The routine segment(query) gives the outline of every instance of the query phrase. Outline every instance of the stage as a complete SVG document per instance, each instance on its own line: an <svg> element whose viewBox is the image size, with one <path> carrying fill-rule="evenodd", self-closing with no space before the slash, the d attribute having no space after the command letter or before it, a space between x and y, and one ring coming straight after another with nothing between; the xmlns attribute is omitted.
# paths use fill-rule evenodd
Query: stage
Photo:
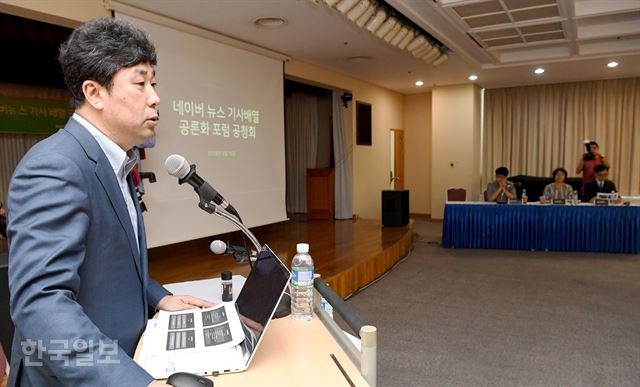
<svg viewBox="0 0 640 387"><path fill-rule="evenodd" d="M413 220L405 227L382 227L380 220L367 220L363 219L331 221L317 220L307 221L305 215L295 215L288 221L256 228L251 230L261 243L268 245L289 268L297 243L306 242L310 244L310 253L314 259L315 269L339 296L345 297L366 285L388 270L408 252L412 242ZM219 276L222 271L228 270L236 274L248 275L249 270L248 264L238 265L231 256L215 256L209 249L210 242L215 239L228 240L234 245L242 245L240 232L158 247L149 250L149 275L161 283L170 283L209 278Z"/></svg>

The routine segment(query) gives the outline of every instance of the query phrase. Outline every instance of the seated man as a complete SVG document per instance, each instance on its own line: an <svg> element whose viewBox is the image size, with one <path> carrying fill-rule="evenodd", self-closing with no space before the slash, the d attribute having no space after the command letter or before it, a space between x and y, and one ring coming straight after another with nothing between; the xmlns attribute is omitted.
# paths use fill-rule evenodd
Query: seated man
<svg viewBox="0 0 640 387"><path fill-rule="evenodd" d="M595 179L585 185L585 189L583 197L583 201L587 202L592 200L596 197L598 193L607 193L616 192L616 187L614 182L607 179L608 175L608 168L604 164L600 164L594 167ZM617 201L621 201L620 197Z"/></svg>
<svg viewBox="0 0 640 387"><path fill-rule="evenodd" d="M510 199L516 199L517 197L516 191L513 183L507 180L507 177L510 171L505 167L498 167L495 172L496 176L494 181L489 182L487 185L487 195L488 201L502 203L506 203Z"/></svg>

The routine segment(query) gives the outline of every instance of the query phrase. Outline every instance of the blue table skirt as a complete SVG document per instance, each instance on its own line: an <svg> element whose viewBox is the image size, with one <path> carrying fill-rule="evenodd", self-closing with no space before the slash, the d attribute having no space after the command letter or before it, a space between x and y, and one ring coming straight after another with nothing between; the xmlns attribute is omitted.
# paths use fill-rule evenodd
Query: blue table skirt
<svg viewBox="0 0 640 387"><path fill-rule="evenodd" d="M640 207L626 206L616 206L602 207L598 206L540 205L446 204L445 208L443 230L443 246L461 248L515 249L538 250L608 252L615 253L640 253Z"/></svg>

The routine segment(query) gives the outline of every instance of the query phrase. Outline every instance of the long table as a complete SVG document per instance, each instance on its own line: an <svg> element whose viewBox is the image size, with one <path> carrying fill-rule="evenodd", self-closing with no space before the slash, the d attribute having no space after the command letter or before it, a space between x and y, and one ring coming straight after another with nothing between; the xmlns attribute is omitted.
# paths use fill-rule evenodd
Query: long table
<svg viewBox="0 0 640 387"><path fill-rule="evenodd" d="M513 249L547 251L576 251L622 253L640 254L640 206L597 206L589 204L571 205L556 205L531 203L503 205L491 203L450 202L445 205L443 231L443 247L455 248Z"/></svg>

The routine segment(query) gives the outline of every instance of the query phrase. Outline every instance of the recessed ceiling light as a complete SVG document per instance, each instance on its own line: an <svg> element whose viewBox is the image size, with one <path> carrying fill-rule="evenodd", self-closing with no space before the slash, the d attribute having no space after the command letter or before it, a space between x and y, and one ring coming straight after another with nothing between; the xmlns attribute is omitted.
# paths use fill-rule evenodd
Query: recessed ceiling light
<svg viewBox="0 0 640 387"><path fill-rule="evenodd" d="M365 62L371 60L371 57L369 56L355 56L347 58L347 60L354 62L359 63Z"/></svg>
<svg viewBox="0 0 640 387"><path fill-rule="evenodd" d="M471 74L468 78L469 80L474 81L478 79L478 76L474 74Z"/></svg>
<svg viewBox="0 0 640 387"><path fill-rule="evenodd" d="M607 64L607 66L610 68L614 68L618 66L618 62L614 61L612 61Z"/></svg>
<svg viewBox="0 0 640 387"><path fill-rule="evenodd" d="M539 75L544 73L546 71L542 68L536 68L534 71L535 74Z"/></svg>
<svg viewBox="0 0 640 387"><path fill-rule="evenodd" d="M270 29L274 29L278 28L283 27L287 24L287 20L283 18L275 17L262 17L253 21L255 25L261 28Z"/></svg>
<svg viewBox="0 0 640 387"><path fill-rule="evenodd" d="M419 80L415 82L415 85L419 87L424 85L424 82L420 80Z"/></svg>

